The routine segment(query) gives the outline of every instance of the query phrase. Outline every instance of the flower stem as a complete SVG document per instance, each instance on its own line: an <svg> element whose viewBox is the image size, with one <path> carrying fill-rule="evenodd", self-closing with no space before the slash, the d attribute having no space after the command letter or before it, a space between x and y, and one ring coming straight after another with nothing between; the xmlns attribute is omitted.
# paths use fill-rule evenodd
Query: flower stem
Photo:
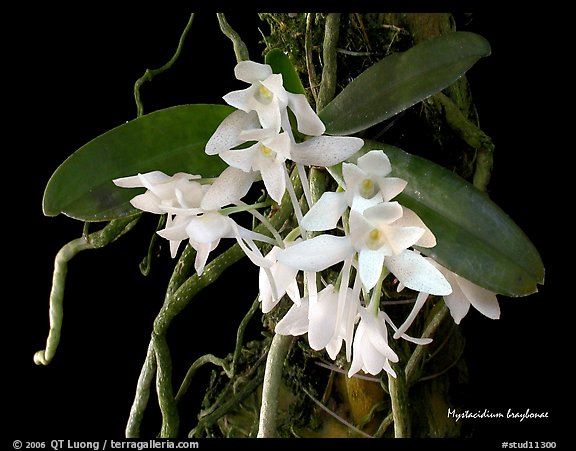
<svg viewBox="0 0 576 451"><path fill-rule="evenodd" d="M283 335L275 334L272 340L266 363L262 392L262 401L260 413L259 428L257 438L275 438L277 431L277 416L279 391L281 383L283 366L285 360L293 337L289 335Z"/></svg>
<svg viewBox="0 0 576 451"><path fill-rule="evenodd" d="M397 377L388 374L388 389L390 394L393 420L394 422L394 434L395 438L406 438L410 437L411 430L410 415L408 407L408 387L404 370L401 365L395 364L391 364L396 373Z"/></svg>

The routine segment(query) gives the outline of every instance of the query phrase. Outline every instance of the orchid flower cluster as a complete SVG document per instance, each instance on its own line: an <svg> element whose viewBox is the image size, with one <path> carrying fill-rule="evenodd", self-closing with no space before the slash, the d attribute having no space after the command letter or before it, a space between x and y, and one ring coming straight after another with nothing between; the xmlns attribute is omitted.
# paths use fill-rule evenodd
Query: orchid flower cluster
<svg viewBox="0 0 576 451"><path fill-rule="evenodd" d="M147 191L131 199L132 206L144 211L167 216L166 225L158 234L169 241L171 256L175 257L182 242L186 240L196 251L195 269L201 276L210 254L224 238L234 238L249 259L260 267L259 292L263 314L271 312L286 294L293 305L275 327L276 334L297 336L307 334L310 347L316 351L325 350L334 361L344 346L350 377L361 370L374 375L384 370L395 378L396 374L391 364L400 360L389 343L388 327L393 328L393 339L404 339L417 344L428 344L432 339L412 337L406 333L430 294L443 297L456 323L465 316L471 305L490 318L499 318L499 305L495 294L464 279L413 249L436 246L436 237L416 213L393 199L408 185L405 180L391 176L391 162L382 150L372 150L350 162L365 142L357 137L324 135L325 127L303 94L294 94L284 89L282 75L274 73L269 65L243 60L235 66L235 78L251 85L245 89L231 92L222 98L236 110L224 119L206 144L205 153L218 156L229 165L216 179L204 179L199 174L177 173L171 176L158 171L115 179L116 186L128 188L144 187ZM282 237L256 208L241 201L260 179L269 197L279 205L287 191L299 226ZM382 308L380 300L384 279L391 275L398 281L397 291L407 288L418 292L414 306L402 325L397 326ZM342 162L342 177L336 192L327 191L314 203L308 186L306 166L329 168ZM238 211L249 211L270 229L272 237L247 229L230 217ZM294 164L302 182L307 211L304 215L287 170L290 161ZM323 271L342 263L336 283L326 283L321 275ZM271 250L264 256L256 242L272 245ZM303 294L297 280L300 271L303 275Z"/></svg>

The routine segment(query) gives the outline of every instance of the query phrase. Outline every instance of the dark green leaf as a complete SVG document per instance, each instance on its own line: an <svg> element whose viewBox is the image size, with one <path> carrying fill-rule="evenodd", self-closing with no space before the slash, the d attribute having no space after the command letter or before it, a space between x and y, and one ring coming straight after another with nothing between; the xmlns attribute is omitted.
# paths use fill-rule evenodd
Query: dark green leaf
<svg viewBox="0 0 576 451"><path fill-rule="evenodd" d="M460 77L480 58L490 54L490 45L482 36L468 32L452 32L421 43L404 52L396 53L384 58L362 73L341 91L319 114L326 127L326 134L349 135L368 128L389 118L449 86Z"/></svg>
<svg viewBox="0 0 576 451"><path fill-rule="evenodd" d="M121 125L103 134L89 142L75 152L59 166L50 179L44 192L43 207L44 215L51 216L63 213L73 218L85 221L107 221L136 213L129 200L143 190L119 188L113 184L112 179L157 170L171 175L176 172L187 172L207 177L218 176L227 165L217 156L208 156L204 151L205 144L222 120L235 109L224 105L183 105L157 111Z"/></svg>
<svg viewBox="0 0 576 451"><path fill-rule="evenodd" d="M270 65L274 73L282 74L284 88L289 92L296 94L305 94L305 90L293 64L288 56L281 49L273 49L267 53L265 57L265 63Z"/></svg>
<svg viewBox="0 0 576 451"><path fill-rule="evenodd" d="M394 199L416 212L436 236L437 245L431 249L419 248L422 253L431 257L455 273L493 292L509 296L523 296L537 292L537 285L544 282L544 267L538 252L529 239L513 220L485 194L456 174L426 159L409 154L398 148L367 140L365 146L353 159L372 149L381 149L390 159L392 166L392 175L408 181L408 186ZM336 176L339 168L333 168Z"/></svg>

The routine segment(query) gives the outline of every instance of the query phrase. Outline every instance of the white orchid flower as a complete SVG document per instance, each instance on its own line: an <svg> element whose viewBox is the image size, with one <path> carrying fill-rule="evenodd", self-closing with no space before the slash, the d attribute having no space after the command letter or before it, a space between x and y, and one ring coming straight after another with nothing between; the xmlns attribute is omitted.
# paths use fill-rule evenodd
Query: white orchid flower
<svg viewBox="0 0 576 451"><path fill-rule="evenodd" d="M496 294L471 282L449 270L431 258L425 256L425 260L441 272L451 286L453 291L449 294L443 296L444 300L456 324L460 324L461 319L468 313L471 304L482 314L492 319L498 319L500 316L500 308ZM410 326L428 298L430 293L424 292L420 292L410 313L403 324L399 327L393 337L398 339Z"/></svg>
<svg viewBox="0 0 576 451"><path fill-rule="evenodd" d="M201 176L179 172L171 176L159 171L153 171L147 173L115 179L113 181L117 186L125 188L134 188L143 187L147 189L145 193L136 196L129 201L134 207L144 211L156 214L163 214L168 213L165 228L174 231L170 234L169 243L171 256L174 258L182 241L188 238L185 232L187 221L191 216L201 212L200 203L208 186L195 181Z"/></svg>
<svg viewBox="0 0 576 451"><path fill-rule="evenodd" d="M285 264L301 270L318 272L344 260L356 252L358 256L358 269L364 288L369 291L375 286L386 266L403 285L414 290L440 295L446 295L452 292L451 286L442 274L418 253L408 249L411 245L422 244L429 245L434 241L422 226L422 222L412 211L403 219L404 209L396 202L385 202L366 209L362 214L352 209L350 215L350 235L338 236L324 234L302 242L279 253L278 260Z"/></svg>
<svg viewBox="0 0 576 451"><path fill-rule="evenodd" d="M299 304L294 304L283 318L276 325L275 332L281 335L299 335L308 334L308 341L311 348L318 351L325 348L333 361L337 356L341 348L343 340L349 342L351 347L353 336L353 329L359 305L358 292L348 287L343 287L344 293L330 284L318 293L317 302L311 302L308 296L301 299Z"/></svg>
<svg viewBox="0 0 576 451"><path fill-rule="evenodd" d="M326 348L331 358L335 359L340 350L343 339L352 344L353 328L359 304L359 293L346 286L344 286L339 289L330 284L318 293L317 301L309 306L309 322L308 339L310 347L315 350L320 350ZM342 294L340 290L344 291Z"/></svg>
<svg viewBox="0 0 576 451"><path fill-rule="evenodd" d="M405 180L395 177L389 177L391 170L391 165L388 157L383 151L377 150L373 150L360 157L359 157L356 164L348 163L343 163L342 168L343 179L346 187L345 194L347 198L347 202L350 207L361 212L367 208L382 202L388 202L404 190L407 184Z"/></svg>
<svg viewBox="0 0 576 451"><path fill-rule="evenodd" d="M301 300L300 304L294 304L279 322L275 325L275 333L281 335L286 335L297 336L306 334L309 329L309 302L307 296Z"/></svg>
<svg viewBox="0 0 576 451"><path fill-rule="evenodd" d="M500 309L497 297L495 293L481 287L449 270L432 259L429 259L434 266L443 274L453 287L453 290L451 294L443 296L445 302L456 324L460 324L460 322L469 311L471 305L482 314L487 317L493 319L499 319L500 315Z"/></svg>
<svg viewBox="0 0 576 451"><path fill-rule="evenodd" d="M301 165L331 166L341 162L348 158L363 146L363 139L350 137L315 136L301 143L295 143L288 132L279 132L272 128L260 128L257 117L254 112L235 111L225 118L207 142L205 150L208 155L218 155L228 164L247 173L254 172L260 175L271 198L279 204L287 188L285 160L291 160ZM254 142L245 148L238 147L247 142Z"/></svg>
<svg viewBox="0 0 576 451"><path fill-rule="evenodd" d="M216 248L222 238L235 238L249 258L258 265L267 269L271 263L263 257L253 241L257 240L275 244L273 239L240 226L231 218L221 213L220 209L228 205L236 205L248 191L256 176L253 172L245 172L229 166L211 185L197 183L198 176L179 172L172 177L158 171L113 180L117 186L129 188L142 187L148 188L146 192L136 196L131 201L136 208L156 214L167 214L166 227L156 233L170 241L170 254L174 258L182 241L188 239L190 244L197 251L195 266L198 275L202 274L210 252Z"/></svg>
<svg viewBox="0 0 576 451"><path fill-rule="evenodd" d="M380 150L373 150L358 158L356 164L344 162L342 166L342 182L344 191L336 192L325 192L304 217L302 224L309 231L324 231L334 229L347 208L351 208L360 212L371 206L390 200L403 191L407 183L404 179L387 176L391 171L391 164L386 154Z"/></svg>
<svg viewBox="0 0 576 451"><path fill-rule="evenodd" d="M281 124L281 109L285 109L288 104L288 99L287 92L283 85L282 75L278 74L273 74L271 66L251 61L242 61L237 64L234 70L237 79L250 84L248 88L231 92L222 97L228 104L247 113L255 111L263 128L272 128L279 131Z"/></svg>
<svg viewBox="0 0 576 451"><path fill-rule="evenodd" d="M353 345L353 356L351 366L348 372L348 377L352 377L356 373L361 370L372 375L377 375L383 370L396 378L396 374L389 362L398 362L399 358L389 345L388 340L385 315L379 310L377 317L368 309L364 307L359 307L359 313L361 318L355 333Z"/></svg>
<svg viewBox="0 0 576 451"><path fill-rule="evenodd" d="M147 188L146 192L136 196L130 200L132 205L140 210L157 214L162 214L166 213L165 207L196 208L200 206L200 202L203 196L202 184L193 181L201 176L181 172L175 173L172 177L160 171L152 171L147 173L114 179L113 183L118 186L124 188Z"/></svg>
<svg viewBox="0 0 576 451"><path fill-rule="evenodd" d="M222 141L234 142L225 138L220 140L220 136L230 133L226 128L226 119L216 131L206 146L206 153L210 155L217 152L222 159L232 167L239 169L247 173L254 172L260 174L268 193L273 200L280 203L286 189L285 169L285 161L290 157L291 141L288 133L278 133L271 129L263 129L245 130L239 133L245 141L256 141L256 143L246 148L239 149L231 148L218 148L215 142ZM232 117L238 113L243 115L247 114L240 111L231 114ZM237 131L232 129L233 134Z"/></svg>
<svg viewBox="0 0 576 451"><path fill-rule="evenodd" d="M447 294L451 293L451 287L444 277L421 256L407 248L419 243L424 236L424 242L430 239L425 235L427 230L421 227L421 222L416 215L404 217L404 208L396 202L385 202L368 208L362 214L355 210L350 211L350 236L354 247L358 254L358 264L360 276L365 289L370 290L375 286L384 269L384 265L407 287L436 294Z"/></svg>
<svg viewBox="0 0 576 451"><path fill-rule="evenodd" d="M281 248L275 245L271 250L264 258L272 262L269 273L261 267L259 273L259 297L262 304L261 308L263 313L269 313L278 303L285 293L295 304L299 305L300 301L300 294L296 278L298 270L288 266L284 265L277 261L277 255Z"/></svg>
<svg viewBox="0 0 576 451"><path fill-rule="evenodd" d="M248 61L241 61L236 66L234 70L237 79L252 85L244 90L233 91L223 97L227 103L247 113L255 111L263 128L269 128L279 131L281 126L286 132L291 129L287 109L289 107L296 119L298 130L305 135L314 136L322 135L325 130L325 126L310 106L304 94L294 94L284 90L282 74L274 74L269 65Z"/></svg>

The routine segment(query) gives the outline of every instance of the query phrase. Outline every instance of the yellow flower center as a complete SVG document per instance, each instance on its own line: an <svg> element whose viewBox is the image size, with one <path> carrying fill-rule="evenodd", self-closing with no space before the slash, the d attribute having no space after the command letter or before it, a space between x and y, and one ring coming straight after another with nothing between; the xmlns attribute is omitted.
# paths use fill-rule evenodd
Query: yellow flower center
<svg viewBox="0 0 576 451"><path fill-rule="evenodd" d="M374 228L369 232L366 244L367 247L372 250L376 250L380 248L382 243L383 237L381 230Z"/></svg>
<svg viewBox="0 0 576 451"><path fill-rule="evenodd" d="M260 144L260 151L263 155L267 157L271 157L274 155L274 151L270 148L267 146L263 144Z"/></svg>
<svg viewBox="0 0 576 451"><path fill-rule="evenodd" d="M273 94L266 86L262 85L260 85L259 90L258 89L260 99L265 102L270 102L273 98Z"/></svg>
<svg viewBox="0 0 576 451"><path fill-rule="evenodd" d="M360 184L359 193L363 198L368 199L372 198L375 195L376 191L376 186L372 180L368 178L363 180Z"/></svg>

